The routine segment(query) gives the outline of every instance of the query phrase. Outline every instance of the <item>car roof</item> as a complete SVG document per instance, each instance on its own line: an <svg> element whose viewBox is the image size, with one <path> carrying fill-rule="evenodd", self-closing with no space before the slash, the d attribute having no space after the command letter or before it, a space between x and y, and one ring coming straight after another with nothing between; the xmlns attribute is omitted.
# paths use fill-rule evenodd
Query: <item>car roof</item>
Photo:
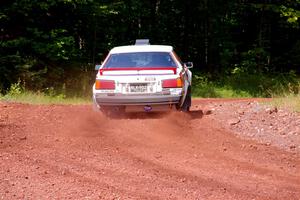
<svg viewBox="0 0 300 200"><path fill-rule="evenodd" d="M113 48L110 52L111 54L124 53L142 52L171 52L173 51L173 47L172 46L162 45L133 45L129 46L121 46Z"/></svg>

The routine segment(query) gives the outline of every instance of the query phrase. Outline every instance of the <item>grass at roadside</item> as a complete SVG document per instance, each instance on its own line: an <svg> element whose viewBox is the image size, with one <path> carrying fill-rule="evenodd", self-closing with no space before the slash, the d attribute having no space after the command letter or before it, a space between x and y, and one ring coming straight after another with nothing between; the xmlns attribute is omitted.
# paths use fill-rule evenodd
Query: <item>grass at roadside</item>
<svg viewBox="0 0 300 200"><path fill-rule="evenodd" d="M300 95L291 95L284 97L275 98L269 103L272 105L278 107L287 109L293 111L300 112Z"/></svg>
<svg viewBox="0 0 300 200"><path fill-rule="evenodd" d="M194 97L213 98L249 98L254 96L249 93L249 92L241 90L235 90L226 85L222 86L214 83L199 83L192 86L192 96Z"/></svg>
<svg viewBox="0 0 300 200"><path fill-rule="evenodd" d="M294 111L300 112L300 78L293 73L269 75L265 74L232 74L231 76L227 76L215 78L209 78L209 76L195 73L193 79L193 86L192 88L194 97L202 97L207 98L211 97L216 98L241 98L245 97L249 98L253 97L264 98L274 98L269 104L279 107L288 109Z"/></svg>
<svg viewBox="0 0 300 200"><path fill-rule="evenodd" d="M67 97L67 98L62 95L54 96L49 96L42 93L35 93L31 92L27 91L29 92L24 92L20 94L19 94L0 96L0 100L6 101L17 102L33 104L90 104L91 102L91 98L71 97Z"/></svg>
<svg viewBox="0 0 300 200"><path fill-rule="evenodd" d="M8 101L25 103L34 104L71 104L75 105L84 104L91 104L91 98L69 97L66 98L62 96L48 96L44 94L40 94L31 92L27 92L19 94L0 96L0 100ZM290 96L273 98L272 102L267 103L280 108L284 108L290 110L298 112L300 112L300 95L288 95ZM219 88L215 88L215 90L214 91L226 98L227 97L248 97L246 96L238 96L238 94L233 91Z"/></svg>
<svg viewBox="0 0 300 200"><path fill-rule="evenodd" d="M21 85L19 81L18 83L12 84L8 92L4 95L0 95L0 100L5 101L17 102L33 104L87 104L91 103L91 97L67 97L63 94L57 94L53 91L46 93L42 92L38 92L26 91Z"/></svg>
<svg viewBox="0 0 300 200"><path fill-rule="evenodd" d="M244 73L233 74L226 76L222 76L212 77L206 74L194 73L193 80L192 94L194 97L198 97L227 98L232 98L255 97L261 98L274 97L284 97L290 95L294 95L300 94L300 78L294 72L283 74L258 74L242 72Z"/></svg>

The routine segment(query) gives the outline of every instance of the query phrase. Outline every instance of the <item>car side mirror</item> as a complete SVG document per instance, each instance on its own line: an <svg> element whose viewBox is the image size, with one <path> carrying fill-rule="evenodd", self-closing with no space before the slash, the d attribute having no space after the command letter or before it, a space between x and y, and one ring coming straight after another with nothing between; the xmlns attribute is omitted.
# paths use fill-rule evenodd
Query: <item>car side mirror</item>
<svg viewBox="0 0 300 200"><path fill-rule="evenodd" d="M193 62L188 62L184 63L185 65L188 69L193 68Z"/></svg>
<svg viewBox="0 0 300 200"><path fill-rule="evenodd" d="M100 69L101 67L101 65L100 64L96 64L95 67L95 69L96 71Z"/></svg>

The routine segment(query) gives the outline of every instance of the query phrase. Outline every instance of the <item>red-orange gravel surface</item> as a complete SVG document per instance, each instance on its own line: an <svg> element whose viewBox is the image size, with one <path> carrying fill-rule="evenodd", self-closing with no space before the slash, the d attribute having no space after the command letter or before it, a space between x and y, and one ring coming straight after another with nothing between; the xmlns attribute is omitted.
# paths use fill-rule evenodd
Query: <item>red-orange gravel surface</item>
<svg viewBox="0 0 300 200"><path fill-rule="evenodd" d="M294 116L294 127L290 128L293 141L293 148L283 145L291 145L291 143L279 143L287 138L280 135L272 134L271 143L267 142L269 132L276 133L276 129L272 129L264 135L260 130L259 135L246 133L252 128L246 124L251 119L255 126L260 127L250 115L254 100L203 100L199 99L193 101L192 113L188 114L177 112L162 114L149 113L131 114L110 119L92 110L91 105L31 105L14 103L0 102L0 199L131 199L209 199L213 200L242 199L279 199L296 200L300 199L300 161L297 124L298 116ZM243 109L242 115L237 119L231 113L237 111L237 105ZM273 116L272 110L263 110L268 113ZM257 119L260 113L256 111Z"/></svg>

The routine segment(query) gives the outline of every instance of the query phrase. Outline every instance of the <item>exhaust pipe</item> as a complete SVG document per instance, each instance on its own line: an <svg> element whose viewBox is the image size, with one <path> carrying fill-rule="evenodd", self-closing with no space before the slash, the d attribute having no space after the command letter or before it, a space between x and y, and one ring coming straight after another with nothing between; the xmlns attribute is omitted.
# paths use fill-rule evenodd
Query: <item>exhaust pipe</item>
<svg viewBox="0 0 300 200"><path fill-rule="evenodd" d="M148 105L144 106L144 111L146 112L150 112L152 109L152 107Z"/></svg>

